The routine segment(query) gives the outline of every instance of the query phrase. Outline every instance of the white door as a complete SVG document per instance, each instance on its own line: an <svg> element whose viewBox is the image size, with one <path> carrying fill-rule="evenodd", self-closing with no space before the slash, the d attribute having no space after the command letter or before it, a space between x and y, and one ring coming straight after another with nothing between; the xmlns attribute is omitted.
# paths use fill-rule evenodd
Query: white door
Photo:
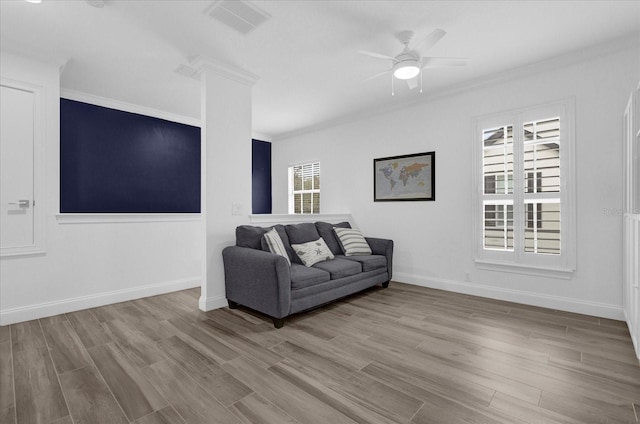
<svg viewBox="0 0 640 424"><path fill-rule="evenodd" d="M0 95L0 210L0 246L3 251L28 248L35 246L34 227L34 174L35 96L34 92L2 85Z"/></svg>

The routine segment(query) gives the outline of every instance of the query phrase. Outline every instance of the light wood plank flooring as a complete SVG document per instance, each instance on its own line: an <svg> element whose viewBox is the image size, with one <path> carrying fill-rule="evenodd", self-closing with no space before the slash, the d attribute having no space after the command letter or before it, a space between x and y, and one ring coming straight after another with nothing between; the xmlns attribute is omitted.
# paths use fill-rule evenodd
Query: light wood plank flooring
<svg viewBox="0 0 640 424"><path fill-rule="evenodd" d="M640 414L640 370L625 323L394 283L388 289L376 288L287 320L283 329L275 330L270 320L244 309L232 310L225 308L205 313L196 309L199 290L195 289L101 307L0 328L0 423L92 424L97 423L268 423L329 424L418 423L541 424L636 423Z"/></svg>

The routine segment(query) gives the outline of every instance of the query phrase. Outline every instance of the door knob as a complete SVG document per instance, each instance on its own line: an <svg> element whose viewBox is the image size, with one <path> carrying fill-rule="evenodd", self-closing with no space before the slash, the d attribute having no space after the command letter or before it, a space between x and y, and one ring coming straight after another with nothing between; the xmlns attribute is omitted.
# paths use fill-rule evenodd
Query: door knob
<svg viewBox="0 0 640 424"><path fill-rule="evenodd" d="M20 200L16 202L10 202L7 204L13 205L17 205L22 208L28 208L30 204L30 201L28 200Z"/></svg>

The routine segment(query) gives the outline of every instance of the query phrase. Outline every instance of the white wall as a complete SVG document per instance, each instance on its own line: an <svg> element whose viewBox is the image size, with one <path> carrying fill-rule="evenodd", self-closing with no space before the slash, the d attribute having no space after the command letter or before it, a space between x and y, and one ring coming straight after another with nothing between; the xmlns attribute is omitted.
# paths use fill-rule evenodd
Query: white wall
<svg viewBox="0 0 640 424"><path fill-rule="evenodd" d="M248 216L251 210L251 191L252 143L251 138L252 116L252 87L258 77L239 68L218 62L210 58L201 57L194 62L201 73L201 111L203 128L202 141L206 151L204 167L206 177L203 184L204 213L206 217L205 230L202 234L206 240L206 248L203 252L202 274L206 280L202 286L199 308L205 311L226 306L225 286L222 250L226 247L235 244L235 227L248 223Z"/></svg>
<svg viewBox="0 0 640 424"><path fill-rule="evenodd" d="M203 224L200 217L176 219L152 217L150 222L133 221L125 216L110 222L69 223L68 219L57 216L59 208L59 65L45 64L2 51L1 62L2 77L43 85L46 89L46 198L37 200L46 202L46 251L45 255L18 257L3 257L0 261L0 324L5 325L11 323L104 304L197 286L201 283L202 232Z"/></svg>
<svg viewBox="0 0 640 424"><path fill-rule="evenodd" d="M403 109L365 118L341 125L273 142L273 197L274 213L287 213L287 167L294 163L317 159L321 161L322 213L350 212L365 234L395 239L394 280L607 317L622 319L621 296L621 218L615 211L620 210L622 201L622 116L629 93L636 86L640 73L640 53L636 44L619 45L616 51L569 64L540 66L534 74L525 70L493 83L475 86L431 100L426 92L424 102ZM561 100L574 96L576 102L577 214L577 269L570 280L476 269L473 259L471 185L472 152L471 121L476 116ZM373 159L436 150L436 202L373 202Z"/></svg>

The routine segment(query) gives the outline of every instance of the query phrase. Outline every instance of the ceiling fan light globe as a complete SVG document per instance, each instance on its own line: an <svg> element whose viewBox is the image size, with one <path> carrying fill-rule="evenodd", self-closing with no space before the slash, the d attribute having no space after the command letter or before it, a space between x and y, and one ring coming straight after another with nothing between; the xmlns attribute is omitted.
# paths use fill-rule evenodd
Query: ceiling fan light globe
<svg viewBox="0 0 640 424"><path fill-rule="evenodd" d="M395 65L393 70L393 74L395 78L402 80L406 80L411 79L417 76L420 72L420 68L418 65L417 61L405 61Z"/></svg>

